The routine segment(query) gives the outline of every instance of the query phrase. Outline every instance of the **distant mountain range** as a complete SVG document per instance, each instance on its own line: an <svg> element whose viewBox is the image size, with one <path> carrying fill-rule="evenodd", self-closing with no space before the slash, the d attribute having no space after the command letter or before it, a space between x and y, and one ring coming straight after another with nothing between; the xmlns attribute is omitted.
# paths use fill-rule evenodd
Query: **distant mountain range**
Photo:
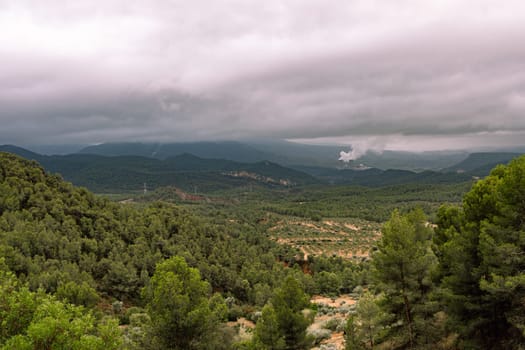
<svg viewBox="0 0 525 350"><path fill-rule="evenodd" d="M476 174L482 176L488 175L488 174L492 168L499 164L505 164L514 158L518 157L521 153L499 152L481 152L479 153L475 153L469 154L467 158L449 168L445 169L446 172L469 173Z"/></svg>
<svg viewBox="0 0 525 350"><path fill-rule="evenodd" d="M368 151L348 164L339 161L339 155L341 151L349 151L352 147L337 145L316 145L304 144L279 140L260 140L258 141L219 141L211 142L147 143L136 142L118 143L106 143L88 146L70 145L49 145L24 147L38 154L55 155L63 155L75 153L108 156L139 156L163 160L186 153L205 159L222 159L245 163L268 161L287 166L300 166L338 168L354 168L362 164L366 167L378 168L383 170L396 169L420 172L427 170L440 171L458 171L454 167L468 158L471 153L481 158L481 166L490 165L508 161L508 155L520 154L525 152L525 148L500 151L494 150L481 152L453 151L411 152L386 150L382 152ZM494 162L485 163L484 157L494 159ZM473 171L473 167L467 167L464 171Z"/></svg>
<svg viewBox="0 0 525 350"><path fill-rule="evenodd" d="M340 151L349 151L349 146L310 145L283 141L264 141L244 143L242 142L226 141L224 142L167 143L107 143L85 147L77 153L94 154L106 156L118 156L131 155L163 159L187 153L203 158L225 159L240 162L256 162L265 160L288 166L302 165L334 168L346 166L338 160ZM362 163L367 166L385 170L390 169L398 169L415 171L432 170L439 170L450 167L466 158L469 153L462 151L446 151L417 153L396 151L385 151L380 153L368 152L353 162L358 164Z"/></svg>
<svg viewBox="0 0 525 350"><path fill-rule="evenodd" d="M136 143L124 144L106 144L88 147L76 154L46 156L25 149L10 145L0 146L0 151L14 153L28 159L36 160L50 172L61 174L68 181L96 192L139 191L145 185L150 189L167 186L175 186L187 191L209 192L251 185L278 187L301 186L315 184L344 184L366 186L384 186L411 183L454 183L468 181L473 178L485 176L495 165L505 163L520 154L507 152L473 153L459 159L457 163L438 171L433 170L415 171L400 169L382 169L370 166L375 161L384 164L401 163L412 166L435 163L441 165L459 157L458 153L445 154L433 152L414 154L406 152L385 152L383 159L378 155L370 154L347 166L337 163L338 168L334 166L300 165L283 166L270 159L272 154L267 147L264 151L241 143L225 142L216 143L168 144L169 145ZM334 151L334 149L306 145L304 149L312 150L310 156L319 156ZM304 145L292 145L286 154L292 159L293 154L290 150L298 153ZM238 159L246 159L246 162L217 158L222 155ZM214 157L204 158L199 155L207 154ZM357 166L363 160L367 166ZM199 154L191 154L183 151L192 151Z"/></svg>
<svg viewBox="0 0 525 350"><path fill-rule="evenodd" d="M335 169L308 167L297 167L296 169L301 170L314 176L321 181L333 184L347 184L371 187L387 186L411 183L429 184L448 183L456 183L468 181L472 179L473 175L469 173L447 173L432 171L415 172L406 170L394 169L383 170L375 168L370 168L362 170L350 169Z"/></svg>
<svg viewBox="0 0 525 350"><path fill-rule="evenodd" d="M318 183L317 179L308 174L267 161L263 161L252 163L244 163L221 159L204 159L187 153L162 160L153 158L131 155L113 157L90 154L77 154L48 156L38 154L15 146L5 145L0 147L0 151L17 154L25 158L35 160L41 164L47 171L60 174L67 180L78 186L84 186L96 192L129 191L142 189L145 183L150 189L166 186L176 186L188 191L198 190L204 192L226 189L253 184L265 186L294 186Z"/></svg>
<svg viewBox="0 0 525 350"><path fill-rule="evenodd" d="M271 159L272 155L254 148L249 145L237 142L199 142L195 143L111 143L89 146L79 151L78 153L85 154L93 154L105 156L138 156L154 158L163 160L172 157L184 154L192 154L198 157L209 159L223 159L241 162L256 162Z"/></svg>

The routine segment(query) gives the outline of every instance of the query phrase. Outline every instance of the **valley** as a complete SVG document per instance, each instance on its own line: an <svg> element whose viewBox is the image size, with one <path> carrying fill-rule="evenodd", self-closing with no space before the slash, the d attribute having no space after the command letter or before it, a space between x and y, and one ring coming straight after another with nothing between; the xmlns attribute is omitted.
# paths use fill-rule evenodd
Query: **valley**
<svg viewBox="0 0 525 350"><path fill-rule="evenodd" d="M525 350L525 44L525 1L510 1L300 1L200 0L184 1L0 0L0 350Z"/></svg>
<svg viewBox="0 0 525 350"><path fill-rule="evenodd" d="M473 179L471 175L460 174L375 171L358 177L368 180L366 187L361 180L333 183L312 170L308 173L265 161L250 163L200 158L187 154L164 160L134 156L43 156L16 149L17 153L42 162L42 166L9 153L0 153L0 253L1 278L10 289L0 290L0 314L18 315L11 297L23 302L24 295L36 301L21 329L16 326L0 337L0 345L9 347L16 342L35 343L32 333L19 330L45 326L37 316L40 306L55 302L57 308L79 307L70 317L88 317L95 341L110 349L168 348L175 341L181 349L190 346L183 336L192 332L181 328L178 341L160 333L169 317L175 323L192 313L170 314L182 304L201 313L191 326L199 348L249 350L281 340L268 340L271 335L293 337L290 344L304 343L304 348L341 350L353 342L366 349L370 341L406 348L409 341L403 310L404 290L399 284L397 267L406 265L411 291L406 297L419 308L410 309L417 319L435 332L431 334L421 327L413 331L428 336L422 344L437 344L444 349L453 349L455 345L443 346L449 339L461 339L462 329L446 330L443 312L452 301L434 298L429 292L439 283L457 294L461 292L446 277L457 272L445 270L468 258L458 254L455 247L467 245L455 231L468 229L461 220L476 222L486 208L470 209L479 205L476 199L486 182ZM291 317L301 330L292 334L280 328L266 328ZM89 188L79 188L50 173L62 168L65 178ZM498 175L504 168L497 168L488 181ZM197 303L188 295L199 295ZM514 160L513 168L523 165ZM106 331L112 334L111 346ZM465 206L465 213L456 209Z"/></svg>

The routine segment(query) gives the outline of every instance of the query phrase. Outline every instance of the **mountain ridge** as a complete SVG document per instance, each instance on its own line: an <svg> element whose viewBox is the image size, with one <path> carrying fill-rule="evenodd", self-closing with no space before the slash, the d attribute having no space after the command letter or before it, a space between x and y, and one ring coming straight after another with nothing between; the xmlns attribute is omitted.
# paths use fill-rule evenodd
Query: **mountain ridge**
<svg viewBox="0 0 525 350"><path fill-rule="evenodd" d="M0 151L5 151L28 157L38 162L49 172L61 174L66 181L71 181L74 185L84 186L92 190L104 192L115 190L122 191L141 190L146 183L149 187L177 186L187 190L192 190L198 185L201 190L210 191L243 186L254 182L264 186L292 186L319 183L316 179L308 174L267 161L252 163L244 163L228 160L200 158L194 155L186 154L161 160L153 158L132 155L111 157L89 154L75 154L56 156L50 156L40 155L15 146L5 145L0 147ZM251 176L231 176L243 172Z"/></svg>
<svg viewBox="0 0 525 350"><path fill-rule="evenodd" d="M387 186L411 183L454 183L471 181L488 174L495 165L506 162L520 154L504 152L486 153L481 152L472 154L457 164L442 171L427 170L418 172L404 169L381 169L372 167L336 168L313 166L284 166L268 160L247 163L224 159L211 158L207 159L187 152L162 159L133 154L111 156L83 153L50 156L38 154L13 145L0 146L0 151L4 150L38 162L48 171L61 174L64 178L76 185L84 186L95 192L130 191L139 191L145 187L152 188L175 186L187 191L193 191L197 188L204 193L256 184L264 186L298 186L316 184L340 184L373 187Z"/></svg>
<svg viewBox="0 0 525 350"><path fill-rule="evenodd" d="M505 164L509 162L513 159L521 155L521 153L509 152L476 152L470 154L462 161L444 170L444 172L455 172L459 173L466 172L479 176L487 176L495 166L499 164Z"/></svg>
<svg viewBox="0 0 525 350"><path fill-rule="evenodd" d="M190 153L203 158L214 158L245 162L254 162L267 160L286 166L316 166L332 168L340 167L342 163L339 159L341 151L348 151L353 148L348 145L320 145L304 144L280 140L282 141L228 141L173 143L142 143L138 142L122 143L105 143L84 148L78 153L86 153L110 156L125 155L137 155L161 159L185 153ZM454 165L467 157L468 153L464 151L438 151L414 153L415 152L385 150L381 152L376 152L369 150L352 162L363 163L367 166L386 170L392 168L415 171L430 170L437 171Z"/></svg>

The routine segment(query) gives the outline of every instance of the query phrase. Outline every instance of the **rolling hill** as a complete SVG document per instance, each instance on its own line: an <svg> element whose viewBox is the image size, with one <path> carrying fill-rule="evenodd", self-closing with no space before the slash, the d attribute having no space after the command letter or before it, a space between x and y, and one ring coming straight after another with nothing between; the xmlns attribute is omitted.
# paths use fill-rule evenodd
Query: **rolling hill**
<svg viewBox="0 0 525 350"><path fill-rule="evenodd" d="M198 157L208 159L222 159L243 162L254 162L267 160L271 160L276 157L272 154L261 151L243 143L230 141L222 142L205 142L183 143L106 143L85 147L77 153L84 154L92 154L106 156L138 156L154 158L162 160L187 153L192 154Z"/></svg>
<svg viewBox="0 0 525 350"><path fill-rule="evenodd" d="M165 159L186 153L192 154L204 159L224 159L247 163L257 162L266 160L287 166L312 166L334 168L340 167L339 155L340 151L347 151L352 148L347 145L318 145L304 144L279 140L253 141L242 142L232 141L210 142L170 143L105 143L84 148L78 153L108 156L122 156L129 155ZM379 153L367 152L355 161L359 163L363 163L368 166L385 170L390 169L398 169L414 171L432 170L436 171L453 166L467 157L469 153L462 151L410 152L384 150Z"/></svg>
<svg viewBox="0 0 525 350"><path fill-rule="evenodd" d="M433 171L414 172L406 170L394 169L383 170L376 168L370 168L362 170L350 169L335 169L315 167L296 167L297 170L303 171L325 182L333 184L343 184L370 187L378 187L413 183L422 184L433 184L456 183L468 181L472 179L472 175L465 173L460 174L456 173L445 173Z"/></svg>
<svg viewBox="0 0 525 350"><path fill-rule="evenodd" d="M208 193L251 185L258 185L276 187L300 186L325 183L375 187L408 184L439 184L464 182L488 174L489 170L499 163L506 163L518 153L475 153L445 171L427 171L416 172L404 169L357 168L341 168L297 165L288 168L271 161L244 162L215 158L204 158L188 153L169 155L184 149L178 144L167 145L164 149L157 144L106 144L90 150L97 150L107 155L90 154L86 148L83 153L58 156L44 156L13 145L0 146L0 151L10 152L38 162L48 171L61 174L64 178L76 185L84 186L95 192L119 192L140 191L146 185L148 189L171 186L190 192ZM202 152L216 144L218 148L215 154L228 153L234 148L234 143L223 143L219 148L218 143L186 144ZM250 148L239 147L238 155L261 157L265 152L247 154ZM163 158L150 157L155 147ZM108 156L117 153L124 153L124 155ZM139 152L144 155L134 155Z"/></svg>
<svg viewBox="0 0 525 350"><path fill-rule="evenodd" d="M491 169L500 164L507 164L511 160L519 156L521 153L499 152L481 152L470 154L467 158L451 167L445 169L446 172L467 173L478 176L485 176L489 174Z"/></svg>
<svg viewBox="0 0 525 350"><path fill-rule="evenodd" d="M205 159L189 154L184 154L162 160L139 156L119 156L111 157L89 154L74 154L62 156L46 156L37 154L15 146L0 146L0 151L14 153L28 159L37 160L47 171L61 174L64 178L76 185L84 186L96 192L137 191L143 188L144 184L151 189L167 186L174 186L193 191L198 187L199 191L208 192L253 184L268 186L291 186L312 184L320 182L308 174L267 161L252 163L244 163L218 159Z"/></svg>

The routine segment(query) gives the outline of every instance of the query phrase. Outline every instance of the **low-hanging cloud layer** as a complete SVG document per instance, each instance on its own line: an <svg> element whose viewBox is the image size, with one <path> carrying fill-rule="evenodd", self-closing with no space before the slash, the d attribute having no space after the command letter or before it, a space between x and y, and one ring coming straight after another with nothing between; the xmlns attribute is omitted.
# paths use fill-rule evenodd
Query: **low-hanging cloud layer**
<svg viewBox="0 0 525 350"><path fill-rule="evenodd" d="M280 138L310 142L364 144L377 139L386 148L419 150L522 145L525 138L525 44L525 2L482 0L476 1L366 0L350 1L334 0L260 1L246 0L140 1L108 0L103 2L46 0L42 1L0 0L0 142L17 144L90 143L113 141L180 141L267 138Z"/></svg>

